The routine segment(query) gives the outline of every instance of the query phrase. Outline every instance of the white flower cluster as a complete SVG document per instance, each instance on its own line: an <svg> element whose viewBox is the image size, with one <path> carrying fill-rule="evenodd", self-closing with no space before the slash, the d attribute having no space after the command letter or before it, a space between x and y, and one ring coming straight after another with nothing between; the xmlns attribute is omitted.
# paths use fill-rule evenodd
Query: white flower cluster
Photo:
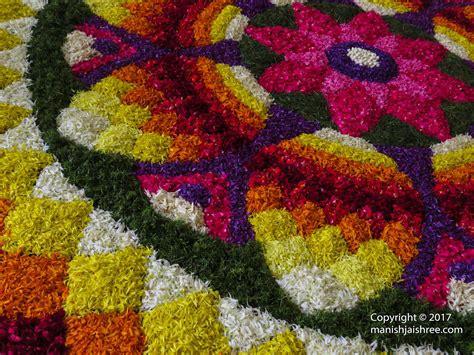
<svg viewBox="0 0 474 355"><path fill-rule="evenodd" d="M466 48L457 43L449 37L444 34L436 32L436 28L435 30L435 34L434 36L438 42L451 52L455 54L463 59L468 60L470 60L470 56L469 53L466 49Z"/></svg>
<svg viewBox="0 0 474 355"><path fill-rule="evenodd" d="M318 310L323 310L338 311L352 308L357 304L359 299L355 293L337 280L330 272L320 269L316 266L309 267L305 265L300 265L281 277L277 282L286 292L294 303L298 305L304 313L310 314Z"/></svg>
<svg viewBox="0 0 474 355"><path fill-rule="evenodd" d="M145 294L142 300L142 311L149 311L162 304L170 302L194 292L204 291L208 289L208 284L196 278L177 265L171 265L168 261L161 259L156 259L156 255L152 255L149 259L148 273L145 284Z"/></svg>
<svg viewBox="0 0 474 355"><path fill-rule="evenodd" d="M14 82L4 88L5 89L0 90L0 102L18 106L31 110L33 108L33 104L30 90L27 88L30 84L29 80L23 79Z"/></svg>
<svg viewBox="0 0 474 355"><path fill-rule="evenodd" d="M461 134L443 142L432 145L431 148L434 154L435 155L448 153L467 148L474 145L474 139L468 134Z"/></svg>
<svg viewBox="0 0 474 355"><path fill-rule="evenodd" d="M246 68L242 66L232 66L231 69L236 79L240 81L245 88L259 101L265 104L267 107L271 105L273 101L270 94L259 84L252 73Z"/></svg>
<svg viewBox="0 0 474 355"><path fill-rule="evenodd" d="M31 39L32 31L33 26L37 23L37 19L33 17L25 17L20 19L12 20L0 23L0 28L7 31L16 36L26 43Z"/></svg>
<svg viewBox="0 0 474 355"><path fill-rule="evenodd" d="M87 35L84 32L77 30L69 33L67 36L62 48L64 56L66 60L70 66L83 61L88 60L97 56L100 56L100 53L92 47L94 42L94 38Z"/></svg>
<svg viewBox="0 0 474 355"><path fill-rule="evenodd" d="M86 199L84 191L70 184L67 178L64 177L62 167L57 161L42 170L32 191L32 196L38 198L46 198L63 201L72 201L78 199Z"/></svg>
<svg viewBox="0 0 474 355"><path fill-rule="evenodd" d="M465 314L474 312L474 282L466 283L460 280L451 279L450 283L448 284L449 292L447 299L449 309Z"/></svg>
<svg viewBox="0 0 474 355"><path fill-rule="evenodd" d="M292 326L293 330L301 341L303 342L307 354L331 354L335 355L350 354L374 354L377 347L377 342L375 341L370 344L368 344L359 336L353 338L343 337L338 337L324 334L318 330L314 330L309 328L302 328L298 326Z"/></svg>
<svg viewBox="0 0 474 355"><path fill-rule="evenodd" d="M330 141L341 144L345 146L363 150L367 150L376 152L377 151L376 147L371 144L362 138L354 137L347 135L341 133L335 130L328 128L324 128L320 130L313 133L316 136L322 139Z"/></svg>
<svg viewBox="0 0 474 355"><path fill-rule="evenodd" d="M249 18L244 15L238 14L231 20L226 30L226 33L225 38L230 40L241 41L244 34L245 29L248 25L249 21Z"/></svg>
<svg viewBox="0 0 474 355"><path fill-rule="evenodd" d="M35 117L27 117L21 124L14 128L8 130L3 134L0 135L0 149L16 149L21 150L30 149L35 150L46 151L48 148L41 138L41 134L35 122Z"/></svg>
<svg viewBox="0 0 474 355"><path fill-rule="evenodd" d="M203 210L198 206L191 203L179 196L177 192L170 192L160 189L155 193L151 194L147 192L148 197L149 197L153 207L156 212L174 220L180 220L187 223L194 229L203 233L207 233L208 229L205 223Z"/></svg>
<svg viewBox="0 0 474 355"><path fill-rule="evenodd" d="M283 332L288 329L288 325L284 322L276 319L266 312L250 307L244 307L238 304L237 300L228 297L222 298L219 306L220 312L219 321L225 326L225 334L229 341L229 345L235 350L241 352L249 351L253 346L258 346L270 340L276 335Z"/></svg>
<svg viewBox="0 0 474 355"><path fill-rule="evenodd" d="M379 60L379 56L375 53L369 50L358 47L352 47L347 50L347 55L352 61L361 66L372 68L380 66Z"/></svg>
<svg viewBox="0 0 474 355"><path fill-rule="evenodd" d="M63 137L67 138L76 143L85 146L92 150L101 133L110 126L110 121L106 118L75 108L64 108L57 118L58 130Z"/></svg>
<svg viewBox="0 0 474 355"><path fill-rule="evenodd" d="M90 255L115 252L130 246L139 246L138 238L135 232L128 229L124 224L119 221L114 220L110 212L99 209L94 209L90 215L90 221L83 231L83 236L78 245L78 253L81 255Z"/></svg>
<svg viewBox="0 0 474 355"><path fill-rule="evenodd" d="M305 3L308 1L306 0L270 0L271 3L277 6L282 6L289 5L295 3Z"/></svg>
<svg viewBox="0 0 474 355"><path fill-rule="evenodd" d="M354 3L365 11L373 11L383 16L393 16L397 14L395 10L385 7L381 5L377 4L370 0L354 0Z"/></svg>
<svg viewBox="0 0 474 355"><path fill-rule="evenodd" d="M22 0L23 3L27 6L36 11L38 11L42 9L48 2L48 0Z"/></svg>

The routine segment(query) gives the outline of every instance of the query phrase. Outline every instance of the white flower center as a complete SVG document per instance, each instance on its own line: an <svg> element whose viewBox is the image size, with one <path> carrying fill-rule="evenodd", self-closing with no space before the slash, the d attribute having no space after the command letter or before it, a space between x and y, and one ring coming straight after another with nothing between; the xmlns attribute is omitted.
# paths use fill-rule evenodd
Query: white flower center
<svg viewBox="0 0 474 355"><path fill-rule="evenodd" d="M372 68L379 66L379 56L375 53L371 51L361 48L357 47L353 47L349 49L348 48L347 53L348 57L354 62L359 65Z"/></svg>

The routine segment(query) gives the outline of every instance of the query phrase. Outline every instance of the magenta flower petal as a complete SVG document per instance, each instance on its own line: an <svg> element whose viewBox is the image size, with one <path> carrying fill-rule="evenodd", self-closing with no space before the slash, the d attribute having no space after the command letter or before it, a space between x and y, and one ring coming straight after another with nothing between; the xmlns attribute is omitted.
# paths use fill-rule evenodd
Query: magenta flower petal
<svg viewBox="0 0 474 355"><path fill-rule="evenodd" d="M442 141L451 138L448 122L444 112L440 106L440 100L435 100L427 98L416 97L404 92L397 90L392 90L390 98L390 103L387 109L387 113L392 115L405 122L413 126L423 134L434 137Z"/></svg>
<svg viewBox="0 0 474 355"><path fill-rule="evenodd" d="M361 82L362 85L365 89L367 94L372 97L375 101L379 108L384 109L387 105L388 100L390 91L387 85L379 83L369 82Z"/></svg>
<svg viewBox="0 0 474 355"><path fill-rule="evenodd" d="M277 53L284 55L292 53L301 53L313 51L315 50L315 44L307 34L303 32L279 26L271 27L258 27L250 26L244 31L252 38L268 47Z"/></svg>
<svg viewBox="0 0 474 355"><path fill-rule="evenodd" d="M419 85L424 87L429 96L433 98L437 98L455 102L474 101L474 88L470 87L461 81L446 74L437 69L433 69L415 73L410 75Z"/></svg>
<svg viewBox="0 0 474 355"><path fill-rule="evenodd" d="M420 39L410 39L399 37L398 39L399 43L395 51L391 53L389 52L392 55L397 59L417 59L421 60L425 64L433 67L437 65L443 58L447 50L438 43L428 41Z"/></svg>
<svg viewBox="0 0 474 355"><path fill-rule="evenodd" d="M292 5L294 11L295 21L297 25L300 30L320 34L330 35L336 38L340 31L339 24L331 17L313 8L304 5L300 3L296 3Z"/></svg>
<svg viewBox="0 0 474 355"><path fill-rule="evenodd" d="M378 38L386 36L390 34L390 31L388 25L381 16L374 12L365 12L357 15L349 22L347 26L354 32L358 34L362 39L366 43L371 45L375 43Z"/></svg>
<svg viewBox="0 0 474 355"><path fill-rule="evenodd" d="M376 99L369 95L363 85L359 81L354 81L352 85L326 97L328 101L331 114L333 120L339 128L342 133L354 136L359 136L377 124L383 112L379 106Z"/></svg>
<svg viewBox="0 0 474 355"><path fill-rule="evenodd" d="M349 88L354 82L354 80L336 70L332 69L327 73L325 80L322 85L321 92L326 96L336 93L343 89Z"/></svg>
<svg viewBox="0 0 474 355"><path fill-rule="evenodd" d="M321 85L328 69L325 65L321 66L305 65L299 62L288 60L274 65L268 68L259 79L259 83L267 90L271 92L292 92L297 91L305 93L317 92L321 90Z"/></svg>

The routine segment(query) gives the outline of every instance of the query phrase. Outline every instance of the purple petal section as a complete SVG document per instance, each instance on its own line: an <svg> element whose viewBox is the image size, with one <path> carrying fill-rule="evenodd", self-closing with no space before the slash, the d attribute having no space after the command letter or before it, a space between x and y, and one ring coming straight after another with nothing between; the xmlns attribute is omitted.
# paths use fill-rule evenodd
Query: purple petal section
<svg viewBox="0 0 474 355"><path fill-rule="evenodd" d="M200 47L185 48L178 52L183 55L195 57L204 56L212 59L217 62L227 64L233 66L237 65L241 65L242 61L241 62L240 47L239 42L231 40L224 40L212 45Z"/></svg>
<svg viewBox="0 0 474 355"><path fill-rule="evenodd" d="M267 9L274 7L275 6L269 2L271 1L267 0L236 0L235 5L241 8L244 15L251 18Z"/></svg>
<svg viewBox="0 0 474 355"><path fill-rule="evenodd" d="M461 280L465 282L465 283L469 283L474 281L474 260L469 261L471 262L464 262L454 263L451 267L450 272L451 276L458 280Z"/></svg>
<svg viewBox="0 0 474 355"><path fill-rule="evenodd" d="M98 39L93 43L92 47L100 52L100 53L104 55L115 54L119 49L118 45L111 40L107 39Z"/></svg>
<svg viewBox="0 0 474 355"><path fill-rule="evenodd" d="M203 186L199 184L184 184L179 187L178 193L180 197L184 198L187 201L200 206L204 208L208 206L210 202L211 195L209 191Z"/></svg>
<svg viewBox="0 0 474 355"><path fill-rule="evenodd" d="M407 265L403 277L403 281L398 285L412 295L416 295L419 287L430 273L438 244L441 239L442 235L448 235L456 239L463 241L467 247L472 244L473 240L460 229L456 226L455 222L450 219L442 212L437 200L432 192L433 184L431 157L431 149L425 148L377 147L380 152L393 158L396 162L400 170L408 175L412 180L415 188L421 193L425 208L425 217L422 230L422 238L417 246L419 253L411 263Z"/></svg>
<svg viewBox="0 0 474 355"><path fill-rule="evenodd" d="M269 115L265 127L253 143L253 152L256 152L263 147L272 144L277 144L283 140L291 139L303 133L312 133L320 129L321 127L319 123L314 121L309 121L299 114L277 105L272 105L269 110Z"/></svg>

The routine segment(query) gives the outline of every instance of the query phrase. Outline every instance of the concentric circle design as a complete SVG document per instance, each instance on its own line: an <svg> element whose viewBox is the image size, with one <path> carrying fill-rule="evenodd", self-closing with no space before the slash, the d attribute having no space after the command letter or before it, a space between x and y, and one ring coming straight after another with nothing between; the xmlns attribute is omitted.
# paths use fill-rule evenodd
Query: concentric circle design
<svg viewBox="0 0 474 355"><path fill-rule="evenodd" d="M343 74L357 80L382 83L386 83L395 78L398 74L398 67L394 59L388 54L374 47L363 44L365 43L351 42L343 42L329 48L326 52L328 59L329 65Z"/></svg>

